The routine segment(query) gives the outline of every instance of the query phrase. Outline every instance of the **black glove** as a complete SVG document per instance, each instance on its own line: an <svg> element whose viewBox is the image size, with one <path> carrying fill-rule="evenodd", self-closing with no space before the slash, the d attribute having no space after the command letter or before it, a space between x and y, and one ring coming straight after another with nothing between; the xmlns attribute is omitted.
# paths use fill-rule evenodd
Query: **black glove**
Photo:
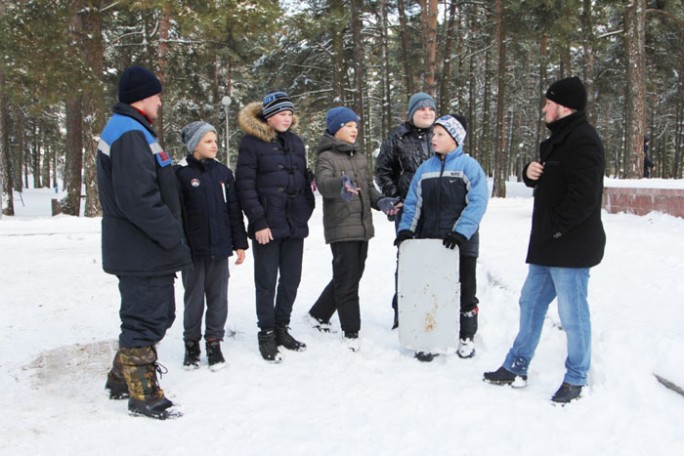
<svg viewBox="0 0 684 456"><path fill-rule="evenodd" d="M413 231L407 230L402 230L397 233L397 236L394 242L395 246L399 247L402 242L408 239L412 239L414 235Z"/></svg>
<svg viewBox="0 0 684 456"><path fill-rule="evenodd" d="M456 232L452 231L443 238L443 244L446 248L453 249L457 246L461 249L463 245L467 240L464 236Z"/></svg>

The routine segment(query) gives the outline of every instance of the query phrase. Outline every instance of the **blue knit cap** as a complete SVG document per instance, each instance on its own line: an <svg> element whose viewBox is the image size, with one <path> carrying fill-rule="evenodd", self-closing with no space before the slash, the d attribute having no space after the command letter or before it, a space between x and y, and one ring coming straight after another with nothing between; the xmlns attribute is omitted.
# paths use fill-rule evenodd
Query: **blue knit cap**
<svg viewBox="0 0 684 456"><path fill-rule="evenodd" d="M435 121L434 125L439 125L443 127L459 146L463 145L466 135L466 131L465 118L458 119L454 116L450 115L446 115L439 118Z"/></svg>
<svg viewBox="0 0 684 456"><path fill-rule="evenodd" d="M326 115L326 119L327 131L334 136L340 128L349 122L359 122L360 118L354 111L346 107L337 107L330 109Z"/></svg>
<svg viewBox="0 0 684 456"><path fill-rule="evenodd" d="M280 91L273 91L266 94L263 100L263 104L262 113L264 118L267 119L280 112L288 110L294 112L294 106L287 93Z"/></svg>
<svg viewBox="0 0 684 456"><path fill-rule="evenodd" d="M216 133L216 129L211 124L201 121L195 121L187 125L181 129L180 134L182 142L186 145L187 150L192 154L201 140L207 132L212 132Z"/></svg>
<svg viewBox="0 0 684 456"><path fill-rule="evenodd" d="M434 100L428 93L419 92L410 97L408 105L408 120L411 121L415 113L420 109L426 107L433 108L431 109L436 110L436 105Z"/></svg>

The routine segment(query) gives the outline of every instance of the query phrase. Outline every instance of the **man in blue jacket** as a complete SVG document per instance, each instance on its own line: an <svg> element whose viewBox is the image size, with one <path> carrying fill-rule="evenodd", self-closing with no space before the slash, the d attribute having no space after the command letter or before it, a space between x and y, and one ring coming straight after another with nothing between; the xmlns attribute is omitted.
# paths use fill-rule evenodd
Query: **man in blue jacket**
<svg viewBox="0 0 684 456"><path fill-rule="evenodd" d="M162 339L175 318L174 281L177 271L190 262L190 252L184 240L179 194L171 158L161 149L152 126L161 106L161 81L146 68L131 66L124 71L119 81L118 94L119 101L101 135L97 154L98 188L103 212L102 229L102 247L103 269L119 278L121 331L119 345L106 385L112 399L129 398L128 407L130 414L162 419L179 415L160 387L156 375L158 369L155 345Z"/></svg>

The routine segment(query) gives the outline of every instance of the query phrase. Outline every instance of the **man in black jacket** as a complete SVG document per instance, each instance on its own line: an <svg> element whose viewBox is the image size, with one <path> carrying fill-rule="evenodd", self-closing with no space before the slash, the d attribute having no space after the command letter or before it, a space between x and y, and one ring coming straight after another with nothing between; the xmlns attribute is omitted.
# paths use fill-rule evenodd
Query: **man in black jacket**
<svg viewBox="0 0 684 456"><path fill-rule="evenodd" d="M408 104L407 121L401 124L385 141L382 145L378 156L375 162L374 177L384 196L389 197L399 197L403 200L407 195L411 181L417 169L422 163L433 155L431 148L432 132L432 127L436 117L436 106L434 100L429 94L420 92L411 96ZM395 293L391 304L394 310L394 319L392 329L397 329L398 322L396 284L395 280ZM395 228L398 228L401 218L401 212L395 217Z"/></svg>
<svg viewBox="0 0 684 456"><path fill-rule="evenodd" d="M158 367L155 345L162 339L175 318L174 280L177 271L190 262L190 252L185 242L181 216L181 206L171 158L161 149L152 126L161 105L161 81L146 68L134 66L126 69L119 82L119 102L113 107L113 114L101 134L97 155L98 187L103 212L102 227L102 244L103 270L119 278L121 331L119 345L106 385L112 399L129 398L129 414L163 419L179 415L160 387L156 375Z"/></svg>
<svg viewBox="0 0 684 456"><path fill-rule="evenodd" d="M528 369L538 343L549 304L557 297L559 314L567 339L566 373L562 384L551 399L556 403L566 403L578 398L587 380L591 356L591 328L587 293L590 268L600 263L603 257L606 238L601 219L604 165L604 147L596 131L588 122L584 110L588 96L584 86L577 76L560 80L551 85L546 94L546 103L543 110L545 122L552 135L540 145L540 159L527 164L523 172L525 184L534 188L534 207L527 259L529 270L520 298L520 325L518 334L503 364L497 371L484 373L484 380L491 383L525 386Z"/></svg>

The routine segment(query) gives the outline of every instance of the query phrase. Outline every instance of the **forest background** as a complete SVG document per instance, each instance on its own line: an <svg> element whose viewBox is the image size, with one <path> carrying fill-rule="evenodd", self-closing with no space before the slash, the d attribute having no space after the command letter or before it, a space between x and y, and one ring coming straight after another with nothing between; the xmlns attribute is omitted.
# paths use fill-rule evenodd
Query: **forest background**
<svg viewBox="0 0 684 456"><path fill-rule="evenodd" d="M222 144L219 158L234 167L241 133L235 120L241 107L274 89L287 91L294 102L300 121L296 131L309 147L309 161L313 163L313 148L325 127L325 111L337 105L349 106L362 115L360 143L373 167L373 157L388 134L406 119L408 97L418 91L428 92L436 98L438 114L461 113L470 121L466 147L493 179L493 196L504 197L507 176L520 175L523 165L538 155L538 144L547 134L540 116L544 93L551 81L575 74L583 79L589 91L588 115L604 140L607 156L606 176L621 178L640 178L643 166L643 137L650 134L655 177L681 180L683 172L684 108L684 0L523 0L519 1L487 0L296 0L1 0L0 5L0 173L3 214L14 215L14 194L26 187L48 187L67 192L59 207L66 214L98 216L101 212L97 195L95 161L98 137L116 100L118 78L125 67L135 63L153 70L164 83L163 108L155 127L163 148L178 160L185 154L177 131L188 122L201 119L217 126Z"/></svg>

